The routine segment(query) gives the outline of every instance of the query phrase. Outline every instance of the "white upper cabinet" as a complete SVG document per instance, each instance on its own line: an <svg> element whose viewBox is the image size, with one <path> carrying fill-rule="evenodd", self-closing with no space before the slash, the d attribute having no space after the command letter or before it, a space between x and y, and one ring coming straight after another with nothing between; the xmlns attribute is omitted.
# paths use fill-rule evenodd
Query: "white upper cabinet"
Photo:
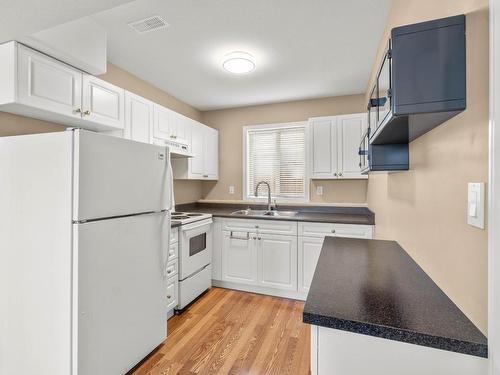
<svg viewBox="0 0 500 375"><path fill-rule="evenodd" d="M192 120L176 112L155 103L154 108L154 137L158 139L174 142L185 145L189 145L191 136L191 122Z"/></svg>
<svg viewBox="0 0 500 375"><path fill-rule="evenodd" d="M338 166L337 147L338 140L337 131L337 122L336 118L318 118L309 120L310 128L310 134L312 146L311 148L312 154L312 176L315 178L328 178L337 177Z"/></svg>
<svg viewBox="0 0 500 375"><path fill-rule="evenodd" d="M36 118L61 124L65 126L74 126L97 131L109 131L120 130L124 128L124 90L80 71L70 66L15 42L0 44L0 110L25 116Z"/></svg>
<svg viewBox="0 0 500 375"><path fill-rule="evenodd" d="M124 106L125 90L93 76L85 74L83 75L82 104L82 115L85 120L117 129L124 129L125 125L125 110Z"/></svg>
<svg viewBox="0 0 500 375"><path fill-rule="evenodd" d="M173 112L167 108L154 103L154 137L159 139L168 140L174 140L174 133L172 120L173 116Z"/></svg>
<svg viewBox="0 0 500 375"><path fill-rule="evenodd" d="M204 177L210 179L214 180L218 179L218 131L215 129L209 127L205 127L204 145L205 151L204 163L205 175Z"/></svg>
<svg viewBox="0 0 500 375"><path fill-rule="evenodd" d="M203 179L205 172L205 165L206 163L204 155L205 140L204 133L204 128L200 123L199 125L196 121L192 121L192 127L193 125L191 140L191 149L193 156L188 162L188 178L195 179Z"/></svg>
<svg viewBox="0 0 500 375"><path fill-rule="evenodd" d="M65 116L74 117L80 119L81 113L82 73L71 67L21 45L19 45L17 57L17 65L18 73L17 77L18 97L18 102L22 104Z"/></svg>
<svg viewBox="0 0 500 375"><path fill-rule="evenodd" d="M219 160L218 153L218 132L217 130L190 119L191 143L191 152L194 157L186 158L176 158L172 159L174 179L212 180L218 180L218 164Z"/></svg>
<svg viewBox="0 0 500 375"><path fill-rule="evenodd" d="M366 114L362 113L358 114L313 118L309 119L310 133L310 162L311 178L316 179L366 179L368 175L363 175L360 171L358 150L361 137L366 128Z"/></svg>
<svg viewBox="0 0 500 375"><path fill-rule="evenodd" d="M339 133L339 137L341 141L342 147L339 146L339 172L342 178L359 178L363 176L367 179L367 175L360 175L360 162L359 149L361 138L367 127L367 123L366 114L355 114L353 115L348 115L338 116L337 121L337 125Z"/></svg>
<svg viewBox="0 0 500 375"><path fill-rule="evenodd" d="M124 137L130 139L141 142L148 143L152 143L153 112L153 102L127 91L125 93L125 124Z"/></svg>

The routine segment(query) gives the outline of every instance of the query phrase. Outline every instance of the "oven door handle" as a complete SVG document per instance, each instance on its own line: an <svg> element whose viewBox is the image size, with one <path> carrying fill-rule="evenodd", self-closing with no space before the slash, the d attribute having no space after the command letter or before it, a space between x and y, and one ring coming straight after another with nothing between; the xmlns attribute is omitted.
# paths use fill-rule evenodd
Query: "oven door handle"
<svg viewBox="0 0 500 375"><path fill-rule="evenodd" d="M183 225L180 227L181 231L187 231L191 230L205 226L209 226L214 221L210 218L206 219L204 219L196 222L190 223Z"/></svg>
<svg viewBox="0 0 500 375"><path fill-rule="evenodd" d="M250 235L248 231L246 237L241 237L235 236L233 235L233 231L230 231L230 239L247 240L247 242L250 238Z"/></svg>

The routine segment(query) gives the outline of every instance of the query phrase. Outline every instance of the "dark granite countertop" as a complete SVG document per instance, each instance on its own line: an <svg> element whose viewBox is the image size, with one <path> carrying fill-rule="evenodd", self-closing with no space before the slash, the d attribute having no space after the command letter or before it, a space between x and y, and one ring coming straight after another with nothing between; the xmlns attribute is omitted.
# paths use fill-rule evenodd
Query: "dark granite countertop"
<svg viewBox="0 0 500 375"><path fill-rule="evenodd" d="M171 222L171 228L175 228L180 226L182 224L179 222Z"/></svg>
<svg viewBox="0 0 500 375"><path fill-rule="evenodd" d="M395 241L369 240L332 237L326 237L314 275L303 313L303 321L315 325L378 337L487 358L487 339L448 297L417 264Z"/></svg>
<svg viewBox="0 0 500 375"><path fill-rule="evenodd" d="M176 205L176 211L187 212L197 212L210 213L214 217L224 217L248 219L281 220L307 222L320 222L350 224L354 224L375 225L375 214L365 207L348 207L326 206L303 206L279 205L277 210L290 211L298 211L297 215L289 217L279 216L256 216L232 215L232 212L250 207L253 209L265 209L266 205L256 205L225 203L192 203L188 204Z"/></svg>

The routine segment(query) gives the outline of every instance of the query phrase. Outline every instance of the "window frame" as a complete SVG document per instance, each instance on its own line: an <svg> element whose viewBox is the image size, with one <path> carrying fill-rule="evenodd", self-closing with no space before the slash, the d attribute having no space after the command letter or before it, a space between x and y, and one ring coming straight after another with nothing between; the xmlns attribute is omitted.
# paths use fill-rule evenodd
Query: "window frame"
<svg viewBox="0 0 500 375"><path fill-rule="evenodd" d="M308 121L299 121L297 122L277 123L253 125L249 125L243 126L243 198L244 200L254 202L262 202L267 203L267 197L255 197L253 192L248 192L248 150L249 142L248 132L256 130L273 130L285 128L304 128L304 141L305 151L304 159L305 165L304 188L304 196L298 197L277 197L271 196L272 201L276 200L277 203L308 203L310 200L310 196L309 151L309 130Z"/></svg>

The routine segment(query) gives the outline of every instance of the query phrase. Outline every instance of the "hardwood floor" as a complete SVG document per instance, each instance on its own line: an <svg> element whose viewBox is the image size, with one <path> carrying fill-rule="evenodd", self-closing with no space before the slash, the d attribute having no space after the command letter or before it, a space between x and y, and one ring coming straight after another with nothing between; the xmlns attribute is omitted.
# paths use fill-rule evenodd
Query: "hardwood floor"
<svg viewBox="0 0 500 375"><path fill-rule="evenodd" d="M169 334L167 340L145 360L129 373L130 375L205 374L236 374L259 375L263 374L298 375L309 375L310 361L310 326L301 322L304 302L218 288L212 288L203 296L180 315L172 317L168 323Z"/></svg>

